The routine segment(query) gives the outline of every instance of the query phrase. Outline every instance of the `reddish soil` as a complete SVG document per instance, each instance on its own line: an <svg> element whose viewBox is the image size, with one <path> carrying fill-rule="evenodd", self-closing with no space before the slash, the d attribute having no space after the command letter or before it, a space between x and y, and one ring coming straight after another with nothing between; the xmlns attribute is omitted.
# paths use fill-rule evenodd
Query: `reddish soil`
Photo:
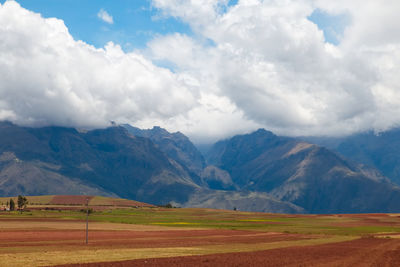
<svg viewBox="0 0 400 267"><path fill-rule="evenodd" d="M231 253L200 256L192 256L165 258L146 259L116 262L86 264L64 265L62 266L100 266L102 267L115 266L119 267L124 266L399 266L400 260L400 240L392 239L363 238L357 240L338 243L304 247L293 247L254 252Z"/></svg>
<svg viewBox="0 0 400 267"><path fill-rule="evenodd" d="M41 222L45 223L50 222L59 222L57 223L63 222L59 220L61 219L55 218L25 218L17 219L14 217L10 217L15 215L13 214L9 213L11 214L2 214L1 220L2 222L5 221L9 223L17 223L24 222L28 224L30 222ZM84 222L84 220L77 220L73 219L75 220L64 221L67 222ZM11 216L8 218L4 216L6 216Z"/></svg>
<svg viewBox="0 0 400 267"><path fill-rule="evenodd" d="M72 211L79 211L85 209L86 209L86 205L66 206L65 206L59 205L61 206L43 207L38 207L32 206L27 209L28 210L49 210L62 211L60 210L67 211L65 210ZM153 207L144 205L141 206L135 205L126 206L122 205L111 206L105 205L89 205L89 209L95 210L96 211L100 211L114 209L121 209L133 207ZM58 204L54 204L52 205L56 205ZM76 204L72 204L70 205L74 205Z"/></svg>
<svg viewBox="0 0 400 267"><path fill-rule="evenodd" d="M357 220L358 221L348 222L338 222L332 223L332 225L346 227L368 226L381 226L400 227L400 222L397 218L397 220L392 220L396 217L391 217L390 215L386 214L359 214L355 215L335 215L341 217L356 218Z"/></svg>
<svg viewBox="0 0 400 267"><path fill-rule="evenodd" d="M88 198L89 200L89 201L94 197L92 196L87 196L79 195L75 196L71 195L57 195L56 194L49 204L56 205L86 205L87 201Z"/></svg>
<svg viewBox="0 0 400 267"><path fill-rule="evenodd" d="M115 199L117 200L112 200L112 205L117 206L126 206L133 207L131 206L142 207L156 207L153 205L136 201L130 200L121 200Z"/></svg>
<svg viewBox="0 0 400 267"><path fill-rule="evenodd" d="M267 233L227 230L198 230L156 231L109 231L98 230L94 231L89 231L89 245L99 247L107 246L136 248L169 247L184 246L186 247L204 245L211 245L235 243L252 243L271 242L306 239L307 237L295 234ZM61 245L84 245L85 234L85 230L72 230L68 231L62 230L29 230L25 231L17 230L12 231L8 230L5 232L0 232L0 247L21 246L33 246L32 241L36 247L49 245L48 241L55 242L59 241Z"/></svg>
<svg viewBox="0 0 400 267"><path fill-rule="evenodd" d="M377 220L369 219L365 219L361 221L349 222L344 222L332 223L331 225L335 226L348 227L371 226L385 226L396 227L400 227L400 223L398 222L384 222Z"/></svg>

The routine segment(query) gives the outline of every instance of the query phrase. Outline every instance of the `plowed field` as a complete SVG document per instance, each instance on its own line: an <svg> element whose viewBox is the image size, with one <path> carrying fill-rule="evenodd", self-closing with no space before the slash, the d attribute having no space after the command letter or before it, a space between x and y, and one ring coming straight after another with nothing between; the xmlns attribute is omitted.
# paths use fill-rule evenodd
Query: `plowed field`
<svg viewBox="0 0 400 267"><path fill-rule="evenodd" d="M326 215L288 215L195 209L133 208L102 210L90 214L89 231L89 243L85 244L86 213L69 210L34 210L22 213L14 212L0 212L0 266L190 266L399 266L400 260L400 218L398 214Z"/></svg>
<svg viewBox="0 0 400 267"><path fill-rule="evenodd" d="M316 246L296 247L292 247L253 252L231 253L215 254L211 255L145 259L117 262L110 262L86 264L68 265L64 266L106 267L145 266L212 266L399 266L400 262L400 240L390 240L371 238L363 238L352 241L321 245Z"/></svg>

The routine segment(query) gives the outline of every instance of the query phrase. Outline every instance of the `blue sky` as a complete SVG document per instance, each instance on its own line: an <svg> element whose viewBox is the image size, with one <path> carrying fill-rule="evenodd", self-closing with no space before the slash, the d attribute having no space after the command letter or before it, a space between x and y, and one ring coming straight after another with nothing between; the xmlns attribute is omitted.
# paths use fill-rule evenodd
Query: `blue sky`
<svg viewBox="0 0 400 267"><path fill-rule="evenodd" d="M190 27L178 19L163 16L162 13L151 5L151 0L84 0L80 1L72 0L17 0L22 6L32 11L40 13L45 17L55 17L63 20L72 35L75 39L84 41L97 47L103 47L107 42L111 41L122 46L125 51L144 48L147 42L158 35L163 35L177 32L192 35ZM339 38L349 21L348 17L343 15L339 16L332 16L317 9L309 18L312 21L317 24L320 29L323 30L326 41L335 44L339 44ZM101 9L104 10L113 17L114 24L110 24L103 21L98 17L98 13ZM228 3L231 6L236 4L238 0L233 0ZM1 0L2 4L6 0Z"/></svg>
<svg viewBox="0 0 400 267"><path fill-rule="evenodd" d="M350 23L350 19L349 15L344 14L336 15L331 15L317 8L311 15L308 19L318 25L319 28L324 31L324 36L326 41L333 44L338 45L345 29Z"/></svg>
<svg viewBox="0 0 400 267"><path fill-rule="evenodd" d="M76 39L82 40L97 47L102 47L109 41L119 44L127 51L137 48L143 48L148 41L158 34L165 34L173 32L178 32L187 34L191 33L190 27L173 18L169 18L163 17L159 11L151 6L151 2L147 0L84 0L80 1L72 0L18 0L21 6L35 12L41 13L43 17L55 17L63 20L72 35ZM113 17L114 23L109 24L101 20L97 15L102 8Z"/></svg>

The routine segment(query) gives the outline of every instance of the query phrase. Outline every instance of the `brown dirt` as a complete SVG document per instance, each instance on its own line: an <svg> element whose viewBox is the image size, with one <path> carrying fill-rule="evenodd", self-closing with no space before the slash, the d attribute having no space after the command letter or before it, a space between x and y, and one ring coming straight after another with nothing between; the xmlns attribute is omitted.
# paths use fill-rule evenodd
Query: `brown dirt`
<svg viewBox="0 0 400 267"><path fill-rule="evenodd" d="M6 216L0 220L0 257L5 262L13 262L14 254L20 256L22 266L35 265L39 263L56 264L114 260L119 262L85 264L68 266L395 266L400 260L400 233L377 233L375 238L369 237L345 242L341 239L334 241L326 240L324 245L319 241L327 236L304 234L297 234L236 230L189 228L174 228L163 226L147 225L117 224L97 222L90 222L89 230L89 245L84 245L85 235L85 222L78 220L61 220L53 218L24 218L18 219ZM395 215L367 215L352 215L348 218L357 218L359 225L393 225L393 219ZM39 256L36 260L32 259L34 255ZM204 256L183 256L183 255L202 255ZM328 218L336 215L323 215ZM345 219L347 224L353 221ZM135 258L143 260L131 260ZM205 255L212 253L220 254ZM57 257L61 258L55 261Z"/></svg>
<svg viewBox="0 0 400 267"><path fill-rule="evenodd" d="M80 205L70 204L74 206L58 205L52 204L54 205L38 206L29 206L27 210L41 210L70 211L79 211L83 209L86 209L86 206L82 205ZM143 205L142 206L134 205L126 206L128 205L119 205L121 206L115 205L90 205L89 203L89 208L96 211L100 211L116 209L128 209L132 207L152 207Z"/></svg>
<svg viewBox="0 0 400 267"><path fill-rule="evenodd" d="M274 242L306 239L310 238L295 234L265 233L228 230L190 230L162 231L111 231L91 230L89 234L90 245L98 247L120 247L139 248L172 247L183 246L187 247L207 245L216 245L234 243L253 244L251 243ZM85 231L83 230L72 230L68 231L62 230L9 230L5 232L0 232L0 247L8 247L13 246L17 247L36 246L47 246L55 242L61 245L82 245L85 238Z"/></svg>
<svg viewBox="0 0 400 267"><path fill-rule="evenodd" d="M106 267L111 266L207 266L362 266L399 266L400 260L400 240L392 239L363 238L352 241L321 245L302 247L292 247L253 252L216 254L203 256L193 256L145 259L115 262L67 265L62 266L83 266L87 267L96 266Z"/></svg>
<svg viewBox="0 0 400 267"><path fill-rule="evenodd" d="M49 204L52 205L78 205L82 206L86 205L88 198L89 200L89 204L91 208L97 207L97 209L101 209L101 206L105 206L128 207L156 207L153 205L132 200L122 199L104 198L91 196L77 195L55 195ZM75 209L75 207L64 207L61 209L66 210L71 209Z"/></svg>
<svg viewBox="0 0 400 267"><path fill-rule="evenodd" d="M81 230L85 229L86 224L84 220L62 220L54 218L22 218L24 219L6 218L2 217L0 220L0 233L3 234L9 231L21 231L30 230L34 231L41 230L39 231L48 230L61 230L65 231L76 230ZM140 225L119 223L97 222L89 222L89 228L90 232L93 230L120 231L121 230L141 232L148 231L177 231L177 228L155 225ZM188 231L193 230L203 230L205 228L187 227L184 229Z"/></svg>
<svg viewBox="0 0 400 267"><path fill-rule="evenodd" d="M358 220L347 222L338 222L332 223L332 225L337 226L347 227L368 226L381 226L400 227L400 221L397 219L393 219L393 216L391 216L387 214L359 214L355 215L350 215L352 216L344 215L336 215L342 217L347 217L352 219L356 219Z"/></svg>
<svg viewBox="0 0 400 267"><path fill-rule="evenodd" d="M130 200L121 200L115 199L117 200L112 200L112 205L117 206L127 206L132 207L130 206L139 207L156 207L153 205L136 201Z"/></svg>
<svg viewBox="0 0 400 267"><path fill-rule="evenodd" d="M86 205L87 201L88 198L89 200L90 201L93 197L94 196L89 196L79 195L75 196L71 195L57 195L53 197L49 204L64 205Z"/></svg>

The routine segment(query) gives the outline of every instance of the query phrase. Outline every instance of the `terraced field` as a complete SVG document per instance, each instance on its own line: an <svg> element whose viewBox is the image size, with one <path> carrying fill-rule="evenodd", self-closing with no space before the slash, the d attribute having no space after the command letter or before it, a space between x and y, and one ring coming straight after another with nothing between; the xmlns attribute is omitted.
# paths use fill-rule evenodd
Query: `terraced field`
<svg viewBox="0 0 400 267"><path fill-rule="evenodd" d="M85 245L85 213L79 210L84 210L85 197L69 197L70 205L65 197L46 197L48 204L40 203L30 206L35 208L21 214L16 212L0 212L0 266L50 266L55 265L102 266L186 266L320 266L393 266L400 261L400 214L326 215L286 215L203 209L158 208L134 205L128 206L126 200L116 200L93 197L89 203L94 206L103 208L96 209L90 214L89 229L89 244ZM33 201L34 197L27 197L29 201ZM60 200L57 204L51 201ZM118 207L117 202L124 204Z"/></svg>

